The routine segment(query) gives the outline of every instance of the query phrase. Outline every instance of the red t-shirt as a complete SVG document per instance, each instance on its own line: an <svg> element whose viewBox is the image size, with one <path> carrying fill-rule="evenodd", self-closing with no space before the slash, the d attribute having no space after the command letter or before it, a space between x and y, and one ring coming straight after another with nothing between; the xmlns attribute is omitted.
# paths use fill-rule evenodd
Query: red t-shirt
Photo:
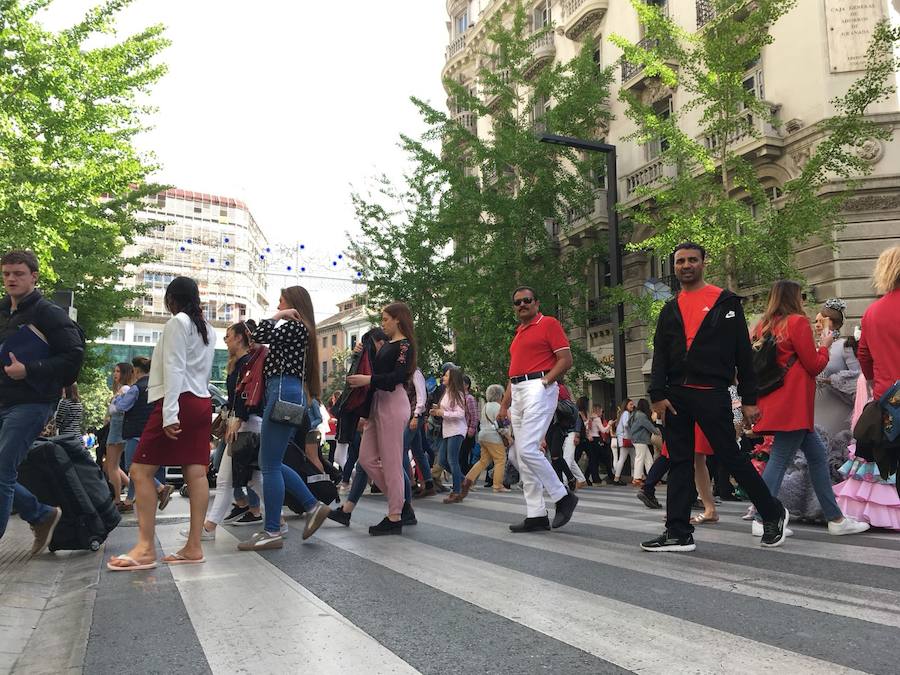
<svg viewBox="0 0 900 675"><path fill-rule="evenodd" d="M683 290L679 292L677 302L683 318L687 349L689 350L704 318L711 309L722 292L721 288L708 284L702 288L691 292Z"/></svg>
<svg viewBox="0 0 900 675"><path fill-rule="evenodd" d="M516 334L510 345L510 356L509 377L515 377L534 372L551 370L556 363L556 353L564 349L568 349L570 345L562 327L556 319L539 313L531 322L525 325L519 325L516 330Z"/></svg>

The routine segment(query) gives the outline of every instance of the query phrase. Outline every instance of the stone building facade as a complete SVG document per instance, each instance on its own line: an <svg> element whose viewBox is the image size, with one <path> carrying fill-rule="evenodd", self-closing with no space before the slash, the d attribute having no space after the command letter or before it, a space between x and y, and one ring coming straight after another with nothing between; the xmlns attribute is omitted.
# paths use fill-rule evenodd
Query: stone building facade
<svg viewBox="0 0 900 675"><path fill-rule="evenodd" d="M777 127L757 120L759 136L734 139L734 150L751 158L772 199L778 200L781 186L796 175L821 137L817 124L835 114L831 100L843 94L858 77L873 20L890 15L888 0L804 0L772 27L773 43L765 47L759 61L747 70L745 84L760 99L769 103L781 124ZM627 207L641 202L635 190L664 176L672 168L659 161L659 147L622 141L636 129L618 98L620 88L630 89L658 107L677 109L689 99L687 93L668 89L632 64L620 62L621 51L609 38L615 33L637 43L643 35L634 7L626 0L536 0L528 6L534 30L553 25L552 33L533 44L534 65L570 59L589 41L599 65L616 64L609 105L613 117L605 140L618 148L619 201ZM858 152L874 167L871 175L861 182L847 203L837 249L811 241L796 248L796 260L819 300L838 295L848 302L848 330L854 326L874 295L869 279L875 259L884 248L900 243L900 141L896 139L886 143L871 138ZM447 0L449 37L442 77L478 86L477 77L484 57L488 24L495 16L510 16L515 0ZM591 311L586 325L574 328L571 338L582 341L604 366L586 385L586 393L609 409L612 404L612 328L606 315ZM575 214L559 229L561 246L574 246L584 237L606 237L605 191L599 189L593 212ZM628 329L626 351L628 392L632 398L645 395L650 356L644 328ZM710 0L646 0L661 7L686 31L698 31L715 18ZM623 263L624 285L637 290L648 280L671 281L671 263L645 254L627 254ZM896 97L869 110L874 121L893 130L900 124L900 108ZM465 110L450 111L479 136L489 134L492 122ZM599 260L591 274L589 308L596 307L608 272ZM827 190L844 190L844 185L834 182ZM646 233L634 232L637 241Z"/></svg>

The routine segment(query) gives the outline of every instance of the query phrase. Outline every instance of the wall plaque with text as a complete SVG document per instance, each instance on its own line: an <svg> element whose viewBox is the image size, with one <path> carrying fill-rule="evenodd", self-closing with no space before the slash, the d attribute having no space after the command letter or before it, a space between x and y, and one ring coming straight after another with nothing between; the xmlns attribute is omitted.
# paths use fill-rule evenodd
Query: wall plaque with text
<svg viewBox="0 0 900 675"><path fill-rule="evenodd" d="M866 65L866 51L872 38L876 24L885 17L885 0L824 0L825 9L830 71L834 73L864 70Z"/></svg>

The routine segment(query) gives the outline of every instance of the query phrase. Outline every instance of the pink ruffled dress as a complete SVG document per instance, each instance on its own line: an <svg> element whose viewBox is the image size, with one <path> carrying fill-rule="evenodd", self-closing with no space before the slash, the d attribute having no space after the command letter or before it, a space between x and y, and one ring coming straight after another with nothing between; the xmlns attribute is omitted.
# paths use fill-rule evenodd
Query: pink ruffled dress
<svg viewBox="0 0 900 675"><path fill-rule="evenodd" d="M850 444L849 449L850 459L838 470L846 479L833 487L838 504L845 515L867 523L874 527L878 527L900 531L900 499L896 487L896 473L886 479L881 476L875 463L866 461L855 456L855 444ZM851 428L855 426L857 420L868 399L865 377L861 375L857 384L857 390Z"/></svg>

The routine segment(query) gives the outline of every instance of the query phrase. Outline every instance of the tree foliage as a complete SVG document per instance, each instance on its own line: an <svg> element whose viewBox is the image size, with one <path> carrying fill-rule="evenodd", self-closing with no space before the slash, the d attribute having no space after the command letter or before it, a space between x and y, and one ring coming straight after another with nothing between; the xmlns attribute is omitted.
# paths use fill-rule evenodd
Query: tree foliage
<svg viewBox="0 0 900 675"><path fill-rule="evenodd" d="M615 35L612 39L623 49L625 61L643 65L645 75L657 78L664 87L676 88L685 102L667 114L623 87L619 96L627 105L627 116L637 124L637 131L627 139L644 143L656 138L662 147L660 161L675 168L672 176L638 189L650 198L631 214L644 237L631 245L632 250L650 250L665 259L677 242L689 239L702 243L710 252L712 277L732 290L766 284L777 278L800 276L791 254L796 246L814 238L831 244L841 223L840 211L854 181L872 170L856 151L867 139L888 139L891 131L866 117L868 107L892 95L891 77L898 64L892 53L899 35L885 24L878 27L868 54L868 70L847 93L831 102L837 114L818 124L822 137L796 177L781 186L776 200L758 175L758 162L734 150L779 125L775 107L743 84L766 45L772 44L771 26L794 7L796 0L754 0L750 9L746 0L711 0L715 17L695 33L687 32L655 6L632 0L648 39L637 45ZM700 137L692 137L686 129L696 128L693 119L699 119ZM828 192L829 184L840 186Z"/></svg>
<svg viewBox="0 0 900 675"><path fill-rule="evenodd" d="M438 300L421 319L443 330L444 319L452 334L455 351L454 361L462 364L480 386L506 379L509 343L516 325L510 302L513 289L520 284L535 287L545 312L557 315L567 328L586 325L587 270L594 260L605 255L604 238L587 239L578 247L560 247L560 236L582 212L592 221L602 158L540 143L535 135L543 131L591 139L602 137L609 120L608 101L612 70L597 67L587 44L574 60L535 68L535 43L552 35L547 29L533 34L524 3L517 3L507 26L497 17L489 27L476 81L446 80L451 109L448 114L416 98L412 99L429 128L422 139L402 138L416 168L416 176L429 186L427 217L421 221L421 231L408 233L421 239L430 254L402 259L392 255L401 248L392 240L379 243L371 236L355 253L368 283L379 278L365 260L384 260L388 277L393 263L414 270ZM574 344L576 367L573 375L598 370L598 364L585 350ZM490 134L474 134L474 119L490 119Z"/></svg>
<svg viewBox="0 0 900 675"><path fill-rule="evenodd" d="M106 0L73 26L57 32L48 31L39 23L39 14L51 0L0 0L0 249L31 248L41 260L41 287L74 289L80 322L90 340L105 334L116 320L133 312L131 302L140 293L119 287L128 265L141 263L145 258L124 256L124 249L146 226L134 218L141 199L162 189L146 180L155 167L152 157L140 154L133 145L134 136L145 129L146 114L152 110L143 103L143 97L166 70L157 57L168 43L159 24L119 41L114 35L115 16L129 0Z"/></svg>

